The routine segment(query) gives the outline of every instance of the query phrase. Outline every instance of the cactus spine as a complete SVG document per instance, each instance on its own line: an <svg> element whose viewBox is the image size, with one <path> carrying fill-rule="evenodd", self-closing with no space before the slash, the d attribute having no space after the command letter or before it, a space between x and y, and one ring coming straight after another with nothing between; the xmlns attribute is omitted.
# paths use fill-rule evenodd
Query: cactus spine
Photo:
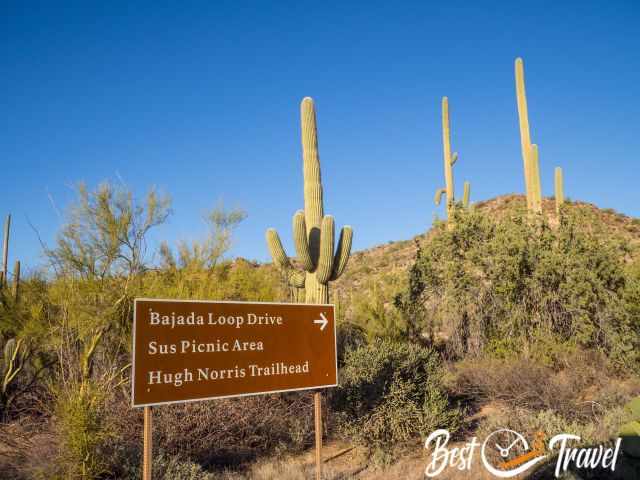
<svg viewBox="0 0 640 480"><path fill-rule="evenodd" d="M531 143L525 85L523 62L521 58L517 58L515 62L515 73L517 105L519 119L521 146L524 167L525 187L528 210L540 214L542 210L538 150L537 146Z"/></svg>
<svg viewBox="0 0 640 480"><path fill-rule="evenodd" d="M293 217L293 233L296 252L302 271L295 270L283 247L276 229L268 229L266 233L267 244L274 262L286 275L290 285L295 289L305 288L305 303L328 303L329 299L328 283L340 277L346 267L350 253L353 233L351 227L345 226L341 231L338 242L335 248L335 223L333 217L329 215L325 216L323 209L323 196L318 148L316 118L313 100L307 96L301 104L304 192L304 211L298 211Z"/></svg>
<svg viewBox="0 0 640 480"><path fill-rule="evenodd" d="M564 203L564 197L563 176L563 172L561 167L555 167L555 196L556 212L559 216L561 207Z"/></svg>

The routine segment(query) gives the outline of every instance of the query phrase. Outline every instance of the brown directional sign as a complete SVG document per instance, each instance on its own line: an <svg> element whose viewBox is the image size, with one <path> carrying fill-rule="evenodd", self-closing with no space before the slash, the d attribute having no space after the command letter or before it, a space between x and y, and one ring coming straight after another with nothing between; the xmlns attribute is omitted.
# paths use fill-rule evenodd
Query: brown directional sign
<svg viewBox="0 0 640 480"><path fill-rule="evenodd" d="M228 397L337 386L337 376L335 323L333 305L165 300L151 299L136 299L134 310L132 400L134 407Z"/></svg>

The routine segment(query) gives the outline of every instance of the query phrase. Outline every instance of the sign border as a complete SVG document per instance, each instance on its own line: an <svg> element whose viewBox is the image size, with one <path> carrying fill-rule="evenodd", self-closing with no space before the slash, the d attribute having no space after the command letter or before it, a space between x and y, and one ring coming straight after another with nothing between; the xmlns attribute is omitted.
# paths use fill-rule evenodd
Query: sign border
<svg viewBox="0 0 640 480"><path fill-rule="evenodd" d="M338 378L339 374L337 360L337 321L335 313L335 304L327 304L280 302L244 301L220 300L201 300L179 299L165 299L141 297L135 297L133 305L132 355L131 368L131 408L138 408L174 404L181 404L197 402L220 399L237 398L260 395L302 391L315 390L324 388L337 387L339 383ZM304 387L292 389L272 390L267 391L218 396L183 400L175 400L152 403L140 403L136 404L134 401L136 345L136 318L137 310L136 306L138 301L170 302L191 303L212 303L245 304L282 305L302 305L331 307L333 311L334 347L335 357L336 383L309 387Z"/></svg>

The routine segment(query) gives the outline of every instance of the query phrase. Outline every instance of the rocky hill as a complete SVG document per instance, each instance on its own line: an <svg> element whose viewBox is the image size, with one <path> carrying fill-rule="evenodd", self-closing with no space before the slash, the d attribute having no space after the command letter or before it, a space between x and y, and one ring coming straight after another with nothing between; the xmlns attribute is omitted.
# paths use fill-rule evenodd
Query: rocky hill
<svg viewBox="0 0 640 480"><path fill-rule="evenodd" d="M398 291L403 288L407 280L407 272L414 261L418 243L428 241L429 231L411 239L391 242L353 253L345 273L335 284L333 301L340 303L348 303L358 293L375 288L386 288L387 298L391 300L394 291ZM617 212L611 209L601 209L591 203L576 201L568 203L571 208L580 208L592 213L599 217L605 225L611 229L612 234L616 234L629 241L632 256L640 255L640 220ZM525 208L525 199L523 195L507 194L476 203L472 207L499 217L518 207ZM543 213L552 225L556 222L555 203L553 198L545 198L543 202Z"/></svg>

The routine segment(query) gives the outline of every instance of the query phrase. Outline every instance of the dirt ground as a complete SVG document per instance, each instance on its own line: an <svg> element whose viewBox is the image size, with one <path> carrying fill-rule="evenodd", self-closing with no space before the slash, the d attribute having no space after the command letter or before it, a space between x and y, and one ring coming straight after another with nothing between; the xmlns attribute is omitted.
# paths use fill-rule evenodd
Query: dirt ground
<svg viewBox="0 0 640 480"><path fill-rule="evenodd" d="M421 443L406 447L401 455L390 458L387 466L375 466L367 457L363 450L343 442L332 442L323 447L323 480L425 480L424 472L428 461L428 455ZM300 455L268 459L255 464L245 474L228 474L224 480L298 480L315 479L315 453L312 449ZM640 480L640 462L621 455L615 472L607 472L589 471L580 473L568 472L559 477L564 480ZM471 464L471 469L462 471L452 468L448 468L434 478L438 480L494 480L498 478L487 472L478 460ZM512 478L516 480L548 480L555 479L554 471L555 459L545 466ZM461 442L450 446L462 446Z"/></svg>

